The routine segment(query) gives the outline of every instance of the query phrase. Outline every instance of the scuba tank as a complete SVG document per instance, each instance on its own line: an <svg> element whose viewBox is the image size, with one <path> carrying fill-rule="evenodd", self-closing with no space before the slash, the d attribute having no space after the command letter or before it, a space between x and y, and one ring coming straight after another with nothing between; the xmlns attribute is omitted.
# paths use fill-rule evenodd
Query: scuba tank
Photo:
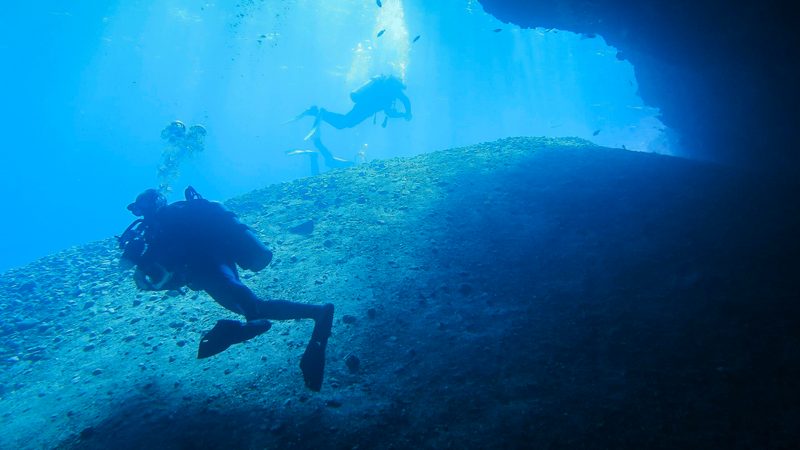
<svg viewBox="0 0 800 450"><path fill-rule="evenodd" d="M257 236L250 227L242 223L234 213L224 208L222 204L206 200L190 185L184 192L188 208L202 210L200 214L205 218L204 222L214 221L219 223L218 230L218 239L225 242L237 265L245 269L253 271L259 271L263 269L271 262L273 254Z"/></svg>

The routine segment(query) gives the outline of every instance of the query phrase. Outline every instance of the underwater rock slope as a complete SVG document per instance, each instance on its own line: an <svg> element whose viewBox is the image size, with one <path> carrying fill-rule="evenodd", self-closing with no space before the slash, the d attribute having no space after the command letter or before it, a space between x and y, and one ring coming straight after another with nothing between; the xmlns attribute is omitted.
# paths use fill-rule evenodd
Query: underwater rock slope
<svg viewBox="0 0 800 450"><path fill-rule="evenodd" d="M788 447L800 437L795 425L800 409L800 329L798 319L797 205L781 203L774 194L784 187L719 168L674 158L597 147L578 139L514 138L410 158L380 161L256 191L226 203L267 240L276 255L272 265L260 273L243 273L244 281L263 297L337 303L337 312L322 393L306 391L297 365L312 324L300 322L277 323L267 334L206 360L195 360L200 332L230 315L201 292L137 293L129 274L119 269L113 239L65 251L0 276L1 448L445 448L573 447L580 448ZM311 219L311 234L289 231Z"/></svg>

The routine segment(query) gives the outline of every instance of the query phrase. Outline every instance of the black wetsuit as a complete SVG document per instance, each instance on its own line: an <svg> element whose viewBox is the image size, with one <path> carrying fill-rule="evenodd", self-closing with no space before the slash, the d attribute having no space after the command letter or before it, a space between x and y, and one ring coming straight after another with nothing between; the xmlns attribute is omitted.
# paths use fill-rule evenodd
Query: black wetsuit
<svg viewBox="0 0 800 450"><path fill-rule="evenodd" d="M279 300L263 301L240 281L237 266L256 271L266 268L272 258L272 253L261 243L247 226L238 221L235 215L220 204L202 199L192 199L171 204L160 209L151 217L146 217L143 223L147 249L137 263L139 270L158 281L166 272L172 276L171 281L155 289L174 288L185 285L197 290L205 290L214 300L227 309L244 316L247 320L264 319L285 320L290 319L315 318L319 307Z"/></svg>
<svg viewBox="0 0 800 450"><path fill-rule="evenodd" d="M388 117L395 118L403 117L410 113L410 102L403 92L405 87L399 79L390 76L374 77L365 85L350 94L354 104L353 108L346 114L335 113L324 109L320 110L318 120L325 121L335 128L340 129L353 127L382 110ZM395 100L400 100L404 105L405 113L398 112L394 107Z"/></svg>

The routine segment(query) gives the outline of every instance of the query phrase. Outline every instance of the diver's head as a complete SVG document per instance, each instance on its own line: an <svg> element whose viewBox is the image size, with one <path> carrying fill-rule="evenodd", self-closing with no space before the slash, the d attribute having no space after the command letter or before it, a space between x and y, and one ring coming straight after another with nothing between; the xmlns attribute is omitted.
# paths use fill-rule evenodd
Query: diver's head
<svg viewBox="0 0 800 450"><path fill-rule="evenodd" d="M166 197L157 190L152 188L146 190L137 196L136 200L127 206L127 209L132 212L136 216L147 217L151 216L167 204Z"/></svg>
<svg viewBox="0 0 800 450"><path fill-rule="evenodd" d="M185 135L186 131L186 127L184 123L178 120L175 120L162 130L161 134L161 138L167 140L173 140L181 138Z"/></svg>
<svg viewBox="0 0 800 450"><path fill-rule="evenodd" d="M195 138L200 137L204 137L208 134L204 126L199 124L195 124L190 127L189 128L187 132L187 137L193 137Z"/></svg>

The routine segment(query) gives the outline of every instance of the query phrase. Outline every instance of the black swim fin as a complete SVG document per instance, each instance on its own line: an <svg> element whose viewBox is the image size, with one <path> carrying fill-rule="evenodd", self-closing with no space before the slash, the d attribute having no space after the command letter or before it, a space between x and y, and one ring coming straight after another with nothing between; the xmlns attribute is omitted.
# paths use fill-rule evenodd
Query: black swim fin
<svg viewBox="0 0 800 450"><path fill-rule="evenodd" d="M329 303L323 306L323 315L315 324L312 336L304 353L301 359L300 366L306 386L310 389L317 392L321 390L324 375L325 359L325 352L328 339L331 333L334 311L334 305Z"/></svg>
<svg viewBox="0 0 800 450"><path fill-rule="evenodd" d="M271 323L267 320L262 319L250 321L245 323L234 320L219 320L212 329L204 334L199 345L197 358L201 359L213 356L225 350L234 344L241 343L253 338L265 332L271 328Z"/></svg>

